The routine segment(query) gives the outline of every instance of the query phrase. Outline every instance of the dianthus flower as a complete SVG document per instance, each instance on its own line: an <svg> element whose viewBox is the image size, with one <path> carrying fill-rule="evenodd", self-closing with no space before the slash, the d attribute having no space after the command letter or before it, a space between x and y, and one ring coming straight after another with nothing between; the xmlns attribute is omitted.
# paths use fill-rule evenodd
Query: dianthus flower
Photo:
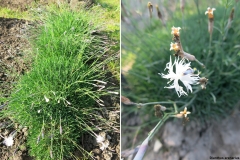
<svg viewBox="0 0 240 160"><path fill-rule="evenodd" d="M179 80L183 83L187 90L188 91L190 90L192 93L192 86L190 85L197 84L198 84L199 78L199 74L194 74L194 72L195 70L190 67L190 63L192 62L185 63L185 59L178 60L180 59L178 58L176 58L173 64L170 56L170 62L166 64L166 66L165 70L168 69L168 74L165 75L165 74L160 73L160 75L164 78L169 79L169 83L173 81L173 83L168 87L164 87L167 88L175 88L176 91L179 97L182 95L187 95L187 94L183 89L183 87L179 85ZM173 69L175 65L175 73Z"/></svg>

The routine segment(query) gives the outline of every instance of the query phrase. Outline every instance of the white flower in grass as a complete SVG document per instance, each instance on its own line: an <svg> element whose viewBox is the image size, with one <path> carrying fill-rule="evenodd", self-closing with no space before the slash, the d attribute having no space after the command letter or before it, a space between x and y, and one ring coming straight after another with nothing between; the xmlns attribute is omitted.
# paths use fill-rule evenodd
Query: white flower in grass
<svg viewBox="0 0 240 160"><path fill-rule="evenodd" d="M14 141L13 140L13 135L8 136L10 137L5 137L3 142L7 147L8 145L8 147L13 145Z"/></svg>
<svg viewBox="0 0 240 160"><path fill-rule="evenodd" d="M100 143L100 145L99 145L101 150L103 151L104 150L107 148L108 148L109 144L109 141L107 140L105 141Z"/></svg>
<svg viewBox="0 0 240 160"><path fill-rule="evenodd" d="M179 60L179 58L175 59L174 63L173 64L170 56L170 62L166 64L166 68L164 69L168 69L168 74L165 75L165 74L160 73L160 75L164 78L169 79L169 83L173 81L173 83L168 87L164 87L167 88L175 88L176 91L179 97L182 95L187 95L187 93L182 89L184 88L180 86L178 81L180 80L184 85L187 89L188 92L190 90L192 93L192 86L190 85L197 84L198 84L199 78L199 74L194 74L194 68L193 70L190 66L190 61L189 63L185 63L185 59L183 59ZM173 68L175 65L175 73Z"/></svg>
<svg viewBox="0 0 240 160"><path fill-rule="evenodd" d="M99 134L96 138L97 143L103 143L101 142L105 141L105 137L104 137L100 135Z"/></svg>
<svg viewBox="0 0 240 160"><path fill-rule="evenodd" d="M101 150L105 150L109 145L109 142L106 138L106 133L104 132L100 132L99 135L96 135L96 140L99 145L99 146Z"/></svg>

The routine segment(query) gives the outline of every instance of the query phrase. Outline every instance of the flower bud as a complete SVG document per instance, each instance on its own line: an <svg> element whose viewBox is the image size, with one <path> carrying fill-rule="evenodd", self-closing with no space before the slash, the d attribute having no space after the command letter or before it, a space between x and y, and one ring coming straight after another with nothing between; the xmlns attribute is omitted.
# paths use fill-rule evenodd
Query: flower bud
<svg viewBox="0 0 240 160"><path fill-rule="evenodd" d="M152 18L153 6L150 1L149 3L148 1L148 5L147 5L149 10L150 18Z"/></svg>
<svg viewBox="0 0 240 160"><path fill-rule="evenodd" d="M210 34L211 36L213 31L213 26L214 18L213 11L217 9L213 8L212 9L209 7L208 7L206 12L204 13L207 14L208 14L208 20L209 18L208 25L208 30Z"/></svg>

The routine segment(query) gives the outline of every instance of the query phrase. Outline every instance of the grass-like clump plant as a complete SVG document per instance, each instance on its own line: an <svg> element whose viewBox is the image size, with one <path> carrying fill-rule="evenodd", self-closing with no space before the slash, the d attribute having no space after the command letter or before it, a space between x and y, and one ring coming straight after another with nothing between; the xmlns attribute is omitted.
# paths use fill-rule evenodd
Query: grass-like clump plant
<svg viewBox="0 0 240 160"><path fill-rule="evenodd" d="M101 97L113 93L105 86L108 79L106 76L107 70L107 64L115 59L105 54L109 46L102 38L101 34L102 24L98 20L101 11L96 6L88 11L82 8L77 11L71 11L68 7L58 6L51 6L38 11L38 16L36 26L32 33L34 35L30 40L32 45L34 57L30 71L21 77L11 94L9 99L8 106L4 111L4 115L15 122L19 123L21 127L28 127L28 133L27 143L30 149L30 155L40 160L55 159L82 158L91 159L91 154L84 150L80 145L81 135L87 132L95 137L94 130L94 126L89 125L91 121L98 121L100 124L105 122L103 118L96 113L101 109L97 106L105 105ZM82 153L82 157L78 157L74 154L77 149Z"/></svg>
<svg viewBox="0 0 240 160"><path fill-rule="evenodd" d="M186 2L180 9L178 4L164 4L140 3L134 7L123 1L123 5L126 11L124 17L126 21L122 26L122 72L127 83L122 84L123 101L127 105L134 105L140 108L138 113L140 116L153 115L155 112L155 117L149 116L148 121L141 124L140 131L147 125L158 122L156 126L150 131L147 137L143 142L135 159L141 159L145 153L148 143L167 119L171 117L182 118L185 125L189 119L194 119L198 121L205 122L213 118L219 119L230 114L233 110L239 100L240 81L238 77L240 76L240 68L239 43L240 31L237 26L239 26L240 22L237 18L240 14L239 9L239 2L231 1L224 1L204 2L196 1ZM137 112L135 107L123 107L122 118L123 119ZM135 16L130 16L128 11L136 12ZM170 6L172 7L168 12L163 6ZM130 128L133 126L124 126L124 120L121 128Z"/></svg>

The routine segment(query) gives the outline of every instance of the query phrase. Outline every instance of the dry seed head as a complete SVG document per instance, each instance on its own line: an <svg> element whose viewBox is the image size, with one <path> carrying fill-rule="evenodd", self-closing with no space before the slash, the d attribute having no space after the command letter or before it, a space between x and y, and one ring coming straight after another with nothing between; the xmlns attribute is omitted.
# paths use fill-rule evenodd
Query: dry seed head
<svg viewBox="0 0 240 160"><path fill-rule="evenodd" d="M121 96L121 102L126 105L129 105L134 104L134 103L130 101L127 97Z"/></svg>
<svg viewBox="0 0 240 160"><path fill-rule="evenodd" d="M161 105L156 105L154 106L155 112L155 116L161 118L163 114L162 115L161 109Z"/></svg>
<svg viewBox="0 0 240 160"><path fill-rule="evenodd" d="M161 106L159 105L154 105L154 106L155 111L160 111L161 110Z"/></svg>
<svg viewBox="0 0 240 160"><path fill-rule="evenodd" d="M174 26L170 29L172 29L171 34L175 36L175 37L179 37L180 35L180 29L182 28L178 27L174 27Z"/></svg>
<svg viewBox="0 0 240 160"><path fill-rule="evenodd" d="M176 52L178 52L180 49L180 47L178 43L172 43L171 41L170 47L170 51L173 50Z"/></svg>
<svg viewBox="0 0 240 160"><path fill-rule="evenodd" d="M162 20L162 15L158 6L159 5L156 5L157 13L159 18Z"/></svg>
<svg viewBox="0 0 240 160"><path fill-rule="evenodd" d="M161 111L155 111L155 116L159 118L161 118L163 115Z"/></svg>
<svg viewBox="0 0 240 160"><path fill-rule="evenodd" d="M180 7L182 12L184 12L185 0L180 0Z"/></svg>
<svg viewBox="0 0 240 160"><path fill-rule="evenodd" d="M234 13L234 9L233 7L229 18L232 20L233 20Z"/></svg>
<svg viewBox="0 0 240 160"><path fill-rule="evenodd" d="M231 27L232 19L233 21L234 12L234 8L233 8L230 14L228 21L227 28L230 28Z"/></svg>
<svg viewBox="0 0 240 160"><path fill-rule="evenodd" d="M165 111L166 109L166 107L159 104L155 105L154 106L155 111Z"/></svg>
<svg viewBox="0 0 240 160"><path fill-rule="evenodd" d="M199 82L202 88L202 89L206 89L206 84L207 86L208 79L204 77L203 77L199 79Z"/></svg>

